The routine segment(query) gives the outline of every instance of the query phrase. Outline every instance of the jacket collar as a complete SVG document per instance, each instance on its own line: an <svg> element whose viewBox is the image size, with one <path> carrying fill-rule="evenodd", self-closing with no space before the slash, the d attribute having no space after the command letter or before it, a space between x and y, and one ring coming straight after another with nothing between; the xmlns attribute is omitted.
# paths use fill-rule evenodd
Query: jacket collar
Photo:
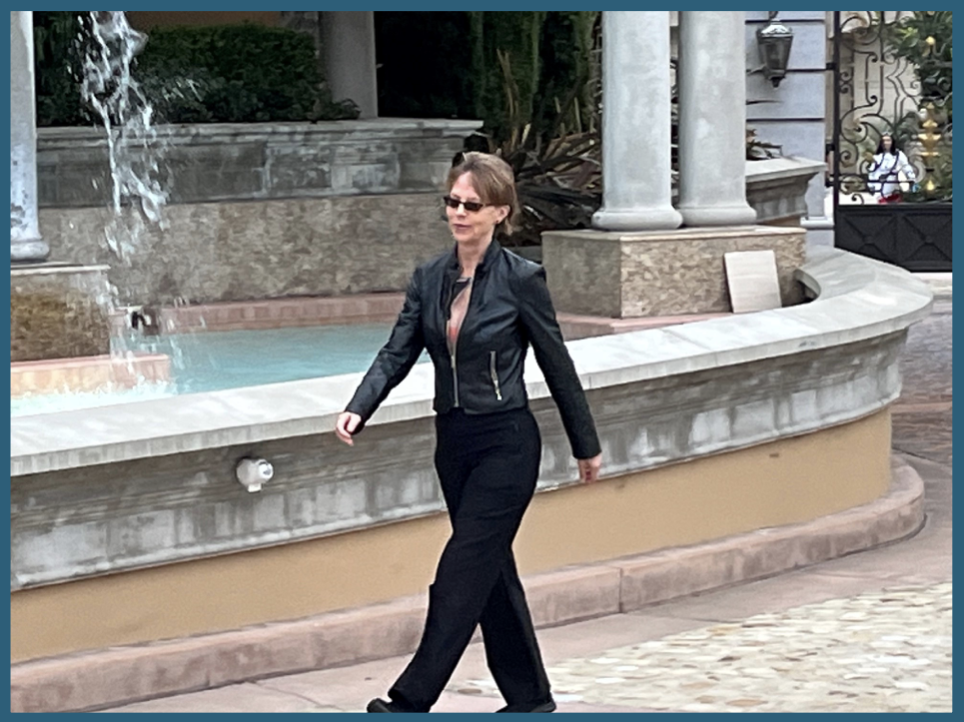
<svg viewBox="0 0 964 722"><path fill-rule="evenodd" d="M476 275L483 275L492 264L501 250L501 246L495 238L493 238L479 262L476 268ZM447 268L450 271L458 272L460 268L458 256L458 244L456 243L450 256Z"/></svg>

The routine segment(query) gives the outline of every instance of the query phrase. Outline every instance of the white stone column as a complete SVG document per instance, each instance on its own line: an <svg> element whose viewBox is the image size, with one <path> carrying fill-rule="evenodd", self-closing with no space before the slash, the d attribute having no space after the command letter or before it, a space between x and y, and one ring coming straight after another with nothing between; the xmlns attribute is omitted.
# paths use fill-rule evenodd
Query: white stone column
<svg viewBox="0 0 964 722"><path fill-rule="evenodd" d="M36 156L36 126L32 11L11 11L11 261L44 261L49 254L49 246L41 239L39 231Z"/></svg>
<svg viewBox="0 0 964 722"><path fill-rule="evenodd" d="M372 11L324 11L322 22L322 37L328 85L335 101L347 98L353 100L360 109L360 118L374 118L378 115L374 16Z"/></svg>
<svg viewBox="0 0 964 722"><path fill-rule="evenodd" d="M679 186L680 190L679 209L687 226L713 226L746 225L756 223L756 213L746 202L745 169L746 86L744 29L745 15L744 11L682 11L680 15L680 38L678 79L679 101Z"/></svg>
<svg viewBox="0 0 964 722"><path fill-rule="evenodd" d="M671 186L671 96L669 11L603 11L603 205L593 216L593 226L598 229L619 231L670 230L679 227L682 218L672 205Z"/></svg>

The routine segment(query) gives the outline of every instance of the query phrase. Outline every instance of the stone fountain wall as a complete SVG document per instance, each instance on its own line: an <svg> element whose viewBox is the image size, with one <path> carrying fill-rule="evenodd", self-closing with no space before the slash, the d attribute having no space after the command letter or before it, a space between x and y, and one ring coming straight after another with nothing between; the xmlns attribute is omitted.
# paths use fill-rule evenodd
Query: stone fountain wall
<svg viewBox="0 0 964 722"><path fill-rule="evenodd" d="M166 230L145 225L140 250L121 263L108 249L103 234L111 216L109 168L103 131L91 128L41 128L38 132L38 175L41 231L57 261L108 264L121 303L153 304L237 302L299 296L329 296L403 290L415 264L447 248L451 242L438 197L455 152L461 149L463 139L480 125L473 121L380 119L309 124L290 123L189 125L157 128L166 169L162 184L169 192ZM781 158L747 163L747 197L762 224L799 225L808 181L824 164L802 159ZM787 260L786 275L803 260L800 253Z"/></svg>
<svg viewBox="0 0 964 722"><path fill-rule="evenodd" d="M122 262L107 249L103 232L110 219L110 183L106 143L101 129L55 128L38 130L38 173L41 233L51 246L51 257L72 263L107 263L121 303L161 304L256 300L294 296L322 296L402 290L415 264L445 249L450 241L439 196L454 154L462 148L463 139L480 125L474 121L381 119L368 121L175 126L157 128L165 169L161 186L169 191L165 229L145 224L137 250ZM138 221L129 208L127 222Z"/></svg>

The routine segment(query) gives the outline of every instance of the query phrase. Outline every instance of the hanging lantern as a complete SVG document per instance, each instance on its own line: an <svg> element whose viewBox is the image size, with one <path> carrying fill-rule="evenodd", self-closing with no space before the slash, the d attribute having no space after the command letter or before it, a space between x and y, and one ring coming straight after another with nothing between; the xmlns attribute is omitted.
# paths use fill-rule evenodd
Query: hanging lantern
<svg viewBox="0 0 964 722"><path fill-rule="evenodd" d="M778 87L782 79L786 76L793 37L793 31L788 27L775 19L777 11L770 11L768 24L758 29L756 34L758 47L762 62L765 77L770 80L774 87Z"/></svg>

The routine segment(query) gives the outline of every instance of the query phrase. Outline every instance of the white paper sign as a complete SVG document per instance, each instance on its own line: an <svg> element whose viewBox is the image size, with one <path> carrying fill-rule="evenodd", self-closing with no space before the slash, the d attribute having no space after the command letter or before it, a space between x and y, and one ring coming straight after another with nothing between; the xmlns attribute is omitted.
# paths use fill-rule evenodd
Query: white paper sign
<svg viewBox="0 0 964 722"><path fill-rule="evenodd" d="M775 254L773 250L724 253L726 275L733 313L743 313L773 309L782 307Z"/></svg>

